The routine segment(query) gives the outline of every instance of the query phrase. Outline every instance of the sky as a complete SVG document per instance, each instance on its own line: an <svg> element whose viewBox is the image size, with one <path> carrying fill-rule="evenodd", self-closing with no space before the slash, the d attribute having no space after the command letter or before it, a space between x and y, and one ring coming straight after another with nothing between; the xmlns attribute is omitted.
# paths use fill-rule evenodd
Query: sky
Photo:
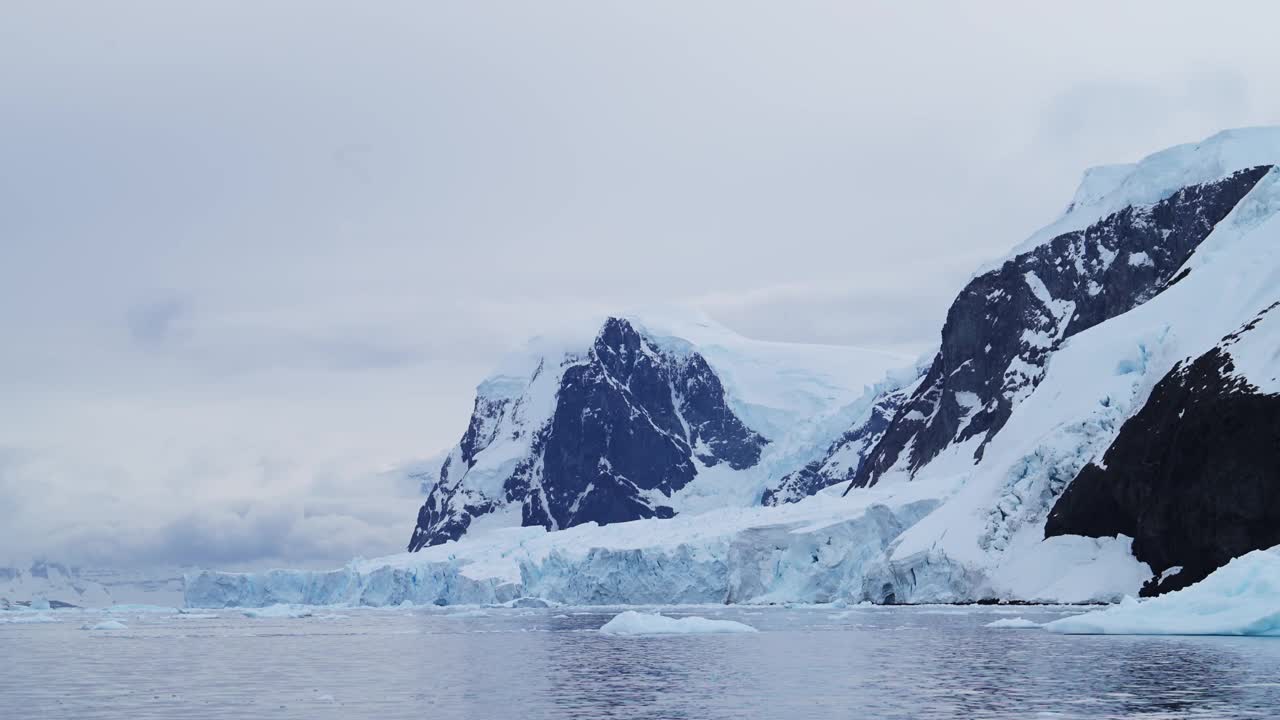
<svg viewBox="0 0 1280 720"><path fill-rule="evenodd" d="M1133 2L1022 3L756 2L427 2L51 1L6 5L0 38L0 565L40 556L89 566L325 566L402 549L422 498L402 468L451 446L466 427L475 386L507 351L555 323L662 302L703 310L743 334L762 339L861 345L912 354L929 351L951 299L973 272L1061 213L1086 166L1125 161L1229 127L1280 123L1280 7L1273 3Z"/></svg>

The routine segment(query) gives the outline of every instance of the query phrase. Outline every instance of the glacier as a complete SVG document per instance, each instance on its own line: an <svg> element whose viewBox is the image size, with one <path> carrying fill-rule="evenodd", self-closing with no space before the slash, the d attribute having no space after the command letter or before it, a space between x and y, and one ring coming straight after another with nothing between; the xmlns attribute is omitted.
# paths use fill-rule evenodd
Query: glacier
<svg viewBox="0 0 1280 720"><path fill-rule="evenodd" d="M420 551L355 562L331 571L277 570L262 573L196 572L186 576L186 606L196 608L338 605L356 606L508 604L527 596L570 605L831 603L836 602L921 602L926 596L954 602L984 587L979 577L952 576L945 563L930 580L932 590L895 598L895 571L886 554L904 532L940 506L935 487L925 484L902 490L875 490L844 498L830 491L784 507L727 508L702 514L550 531L539 528L497 528ZM1117 599L1148 574L1128 554L1123 538L1112 542L1065 537L1050 545L1058 558L1090 567L1108 551L1119 562L1117 572L1089 579L1061 594L1080 601ZM1055 594L1037 586L1027 599ZM1046 574L1045 587L1062 580Z"/></svg>
<svg viewBox="0 0 1280 720"><path fill-rule="evenodd" d="M186 576L186 606L207 608L291 605L501 604L527 596L576 605L825 602L848 597L864 598L868 573L888 544L937 505L936 499L869 493L851 499L828 495L780 508L731 508L665 520L653 519L599 526L592 524L551 532L539 527L497 528L445 544L375 560L357 560L340 569L328 571L276 570L263 573L196 572Z"/></svg>

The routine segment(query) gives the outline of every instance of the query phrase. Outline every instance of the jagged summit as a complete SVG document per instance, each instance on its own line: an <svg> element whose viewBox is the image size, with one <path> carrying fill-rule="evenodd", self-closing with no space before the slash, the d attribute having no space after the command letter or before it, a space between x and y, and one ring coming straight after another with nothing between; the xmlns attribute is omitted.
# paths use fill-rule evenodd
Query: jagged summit
<svg viewBox="0 0 1280 720"><path fill-rule="evenodd" d="M897 356L854 348L804 346L748 340L702 316L686 319L670 315L620 316L602 319L588 342L567 334L556 339L540 338L479 385L471 421L457 446L443 461L430 488L409 546L411 550L456 539L480 521L489 526L534 525L558 530L589 522L604 524L651 517L670 517L681 511L755 504L774 466L815 445L806 438L818 432L831 413L856 398L868 383L902 360Z"/></svg>

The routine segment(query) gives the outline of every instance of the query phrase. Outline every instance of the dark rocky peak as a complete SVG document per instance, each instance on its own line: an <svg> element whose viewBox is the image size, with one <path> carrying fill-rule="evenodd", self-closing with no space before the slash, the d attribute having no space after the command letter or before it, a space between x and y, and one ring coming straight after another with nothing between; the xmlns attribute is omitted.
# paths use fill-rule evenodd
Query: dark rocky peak
<svg viewBox="0 0 1280 720"><path fill-rule="evenodd" d="M487 394L477 398L470 424L456 450L442 466L439 479L422 507L409 550L458 538L467 531L472 519L511 504L520 504L522 525L561 529L588 522L608 523L676 514L669 499L696 478L699 468L725 463L737 471L756 465L768 440L745 425L731 409L719 376L694 348L674 341L657 342L625 318L606 319L585 354L567 354L561 364L550 417L521 418L524 391ZM488 478L484 486L502 485L501 497L493 497L469 483L467 474L494 443L522 440L518 461L501 478ZM549 371L545 358L530 383Z"/></svg>
<svg viewBox="0 0 1280 720"><path fill-rule="evenodd" d="M913 474L949 446L976 438L973 457L980 459L987 442L1006 424L1014 406L1035 390L1050 358L1067 338L1142 304L1175 281L1178 270L1213 229L1271 168L1261 166L1239 171L1219 181L1183 188L1153 205L1126 207L1078 231L1062 234L971 280L950 307L942 332L941 347L923 380L897 410L889 426L851 479L849 488L870 485L895 465Z"/></svg>

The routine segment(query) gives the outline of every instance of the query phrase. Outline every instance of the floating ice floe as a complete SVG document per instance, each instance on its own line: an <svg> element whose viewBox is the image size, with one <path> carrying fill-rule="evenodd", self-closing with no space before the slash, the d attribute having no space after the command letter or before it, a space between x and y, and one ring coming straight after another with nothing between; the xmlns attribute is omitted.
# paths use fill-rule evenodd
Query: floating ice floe
<svg viewBox="0 0 1280 720"><path fill-rule="evenodd" d="M312 609L303 606L278 604L259 608L252 608L243 610L244 616L252 618L304 618L311 617L313 613Z"/></svg>
<svg viewBox="0 0 1280 720"><path fill-rule="evenodd" d="M511 601L505 605L512 608L523 608L544 609L552 607L551 603L541 598L524 596Z"/></svg>
<svg viewBox="0 0 1280 720"><path fill-rule="evenodd" d="M693 616L676 619L658 614L641 613L634 611L623 611L599 629L602 633L616 635L685 634L738 633L751 633L758 632L755 628L740 622L725 620L715 620Z"/></svg>
<svg viewBox="0 0 1280 720"><path fill-rule="evenodd" d="M124 630L128 629L126 625L116 620L108 620L93 624L84 624L81 629L93 631L105 631Z"/></svg>
<svg viewBox="0 0 1280 720"><path fill-rule="evenodd" d="M52 623L59 622L57 619L43 614L17 614L11 617L0 617L0 624L29 624Z"/></svg>
<svg viewBox="0 0 1280 720"><path fill-rule="evenodd" d="M166 614L177 614L181 612L178 608L166 606L147 604L116 604L106 608L106 612L115 614L120 613L126 614L133 613Z"/></svg>
<svg viewBox="0 0 1280 720"><path fill-rule="evenodd" d="M468 618L489 617L490 613L483 610L473 609L447 613L444 617L453 618Z"/></svg>
<svg viewBox="0 0 1280 720"><path fill-rule="evenodd" d="M1031 629L1043 627L1040 623L1034 622L1021 617L1013 618L1002 618L986 624L985 627L989 628L1012 629Z"/></svg>
<svg viewBox="0 0 1280 720"><path fill-rule="evenodd" d="M1049 631L1067 634L1193 635L1280 636L1280 548L1250 552L1233 560L1200 582L1179 591L1141 602L1129 598L1114 607L1054 621L1043 626Z"/></svg>

